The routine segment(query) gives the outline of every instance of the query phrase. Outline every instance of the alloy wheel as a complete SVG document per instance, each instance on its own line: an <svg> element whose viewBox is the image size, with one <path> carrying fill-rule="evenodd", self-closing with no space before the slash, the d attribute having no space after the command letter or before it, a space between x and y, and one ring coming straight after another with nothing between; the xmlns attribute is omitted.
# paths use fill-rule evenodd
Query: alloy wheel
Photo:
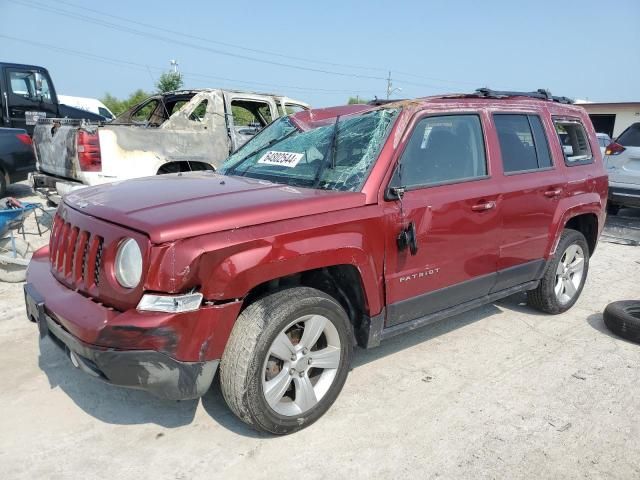
<svg viewBox="0 0 640 480"><path fill-rule="evenodd" d="M341 343L337 329L330 320L321 315L314 314L300 317L283 329L274 339L267 354L262 371L262 392L269 406L277 413L284 416L297 416L310 410L323 398L335 380L341 360Z"/></svg>
<svg viewBox="0 0 640 480"><path fill-rule="evenodd" d="M554 289L557 298L560 303L564 305L568 303L575 297L580 287L584 273L585 265L585 258L583 250L578 244L572 244L566 249L561 258L556 271L556 281Z"/></svg>

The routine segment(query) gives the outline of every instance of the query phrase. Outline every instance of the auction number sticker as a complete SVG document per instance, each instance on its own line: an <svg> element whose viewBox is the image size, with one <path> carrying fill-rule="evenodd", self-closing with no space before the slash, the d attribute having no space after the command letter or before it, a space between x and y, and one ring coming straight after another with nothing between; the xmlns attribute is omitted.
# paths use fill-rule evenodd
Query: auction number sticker
<svg viewBox="0 0 640 480"><path fill-rule="evenodd" d="M283 166L291 168L295 167L300 161L303 158L304 154L300 153L285 152L273 151L268 151L256 162L259 164L263 164L272 165Z"/></svg>

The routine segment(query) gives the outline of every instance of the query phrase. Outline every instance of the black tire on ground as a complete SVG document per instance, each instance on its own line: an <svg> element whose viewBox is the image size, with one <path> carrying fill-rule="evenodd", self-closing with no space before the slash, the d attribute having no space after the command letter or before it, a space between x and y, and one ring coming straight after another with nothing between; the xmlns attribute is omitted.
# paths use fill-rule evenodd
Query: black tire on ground
<svg viewBox="0 0 640 480"><path fill-rule="evenodd" d="M543 312L551 314L558 314L566 311L573 306L578 299L584 286L585 281L587 277L589 264L589 247L583 234L575 230L569 229L565 229L562 234L554 255L547 263L544 274L537 288L527 292L527 299L529 305ZM582 278L576 293L571 300L566 303L561 303L555 293L554 289L556 285L556 272L563 255L567 248L574 244L579 245L583 251L584 257L584 268Z"/></svg>
<svg viewBox="0 0 640 480"><path fill-rule="evenodd" d="M344 309L334 298L316 289L305 287L296 287L279 291L256 300L242 311L235 324L221 360L220 369L220 379L221 389L226 402L235 415L256 430L269 432L275 434L288 434L306 427L321 417L333 403L342 389L349 371L353 346L353 331L348 317ZM294 416L285 416L278 413L269 406L263 392L264 365L272 343L282 330L297 319L310 314L322 315L334 325L338 333L340 341L340 361L332 384L318 403L305 413Z"/></svg>
<svg viewBox="0 0 640 480"><path fill-rule="evenodd" d="M640 301L617 301L608 304L603 313L604 323L610 331L619 336L640 344Z"/></svg>
<svg viewBox="0 0 640 480"><path fill-rule="evenodd" d="M609 202L607 206L607 213L613 216L617 215L618 214L621 207L618 205Z"/></svg>

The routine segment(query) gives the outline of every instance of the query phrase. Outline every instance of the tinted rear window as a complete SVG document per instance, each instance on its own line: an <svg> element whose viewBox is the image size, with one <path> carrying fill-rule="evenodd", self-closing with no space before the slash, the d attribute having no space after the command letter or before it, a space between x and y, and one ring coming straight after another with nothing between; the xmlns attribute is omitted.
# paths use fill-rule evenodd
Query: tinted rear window
<svg viewBox="0 0 640 480"><path fill-rule="evenodd" d="M544 168L549 168L552 164L547 139L540 119L537 115L515 114L494 114L494 120L499 139L503 163L504 173L510 173L528 171Z"/></svg>
<svg viewBox="0 0 640 480"><path fill-rule="evenodd" d="M617 143L624 146L640 147L640 123L635 123L626 129L620 136L617 140Z"/></svg>

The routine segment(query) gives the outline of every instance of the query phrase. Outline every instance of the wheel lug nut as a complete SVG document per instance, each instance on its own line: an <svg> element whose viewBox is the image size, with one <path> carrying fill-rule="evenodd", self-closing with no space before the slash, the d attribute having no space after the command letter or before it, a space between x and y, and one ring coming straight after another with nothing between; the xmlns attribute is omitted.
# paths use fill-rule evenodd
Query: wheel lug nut
<svg viewBox="0 0 640 480"><path fill-rule="evenodd" d="M296 371L293 367L292 369L290 369L289 373L291 374L289 375L293 375L297 372Z"/></svg>
<svg viewBox="0 0 640 480"><path fill-rule="evenodd" d="M312 362L312 358L308 358L308 363L310 366Z"/></svg>
<svg viewBox="0 0 640 480"><path fill-rule="evenodd" d="M308 350L307 348L303 348L302 352L304 355L308 354Z"/></svg>
<svg viewBox="0 0 640 480"><path fill-rule="evenodd" d="M292 355L291 357L291 361L295 361L297 357L295 356L297 355Z"/></svg>
<svg viewBox="0 0 640 480"><path fill-rule="evenodd" d="M304 376L304 372L300 371L302 372L299 372L299 377L303 377Z"/></svg>

